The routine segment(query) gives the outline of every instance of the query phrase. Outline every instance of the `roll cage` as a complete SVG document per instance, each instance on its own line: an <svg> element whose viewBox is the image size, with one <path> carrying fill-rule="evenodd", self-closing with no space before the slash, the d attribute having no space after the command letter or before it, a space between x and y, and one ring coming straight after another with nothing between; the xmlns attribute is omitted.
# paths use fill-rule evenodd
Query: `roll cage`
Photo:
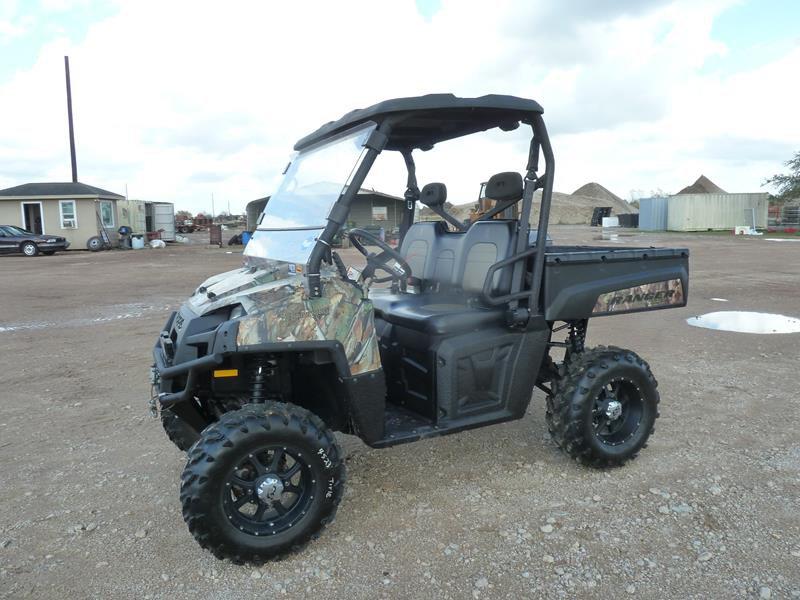
<svg viewBox="0 0 800 600"><path fill-rule="evenodd" d="M372 121L378 125L365 143L366 153L350 182L331 209L326 227L317 239L306 266L308 292L313 298L321 295L320 265L328 254L332 241L346 221L352 202L379 154L384 150L398 151L403 156L407 171L407 182L404 197L406 201L401 228L401 240L413 222L416 203L420 197L413 155L414 150L430 150L436 143L495 128L510 132L523 124L531 127L532 134L525 171L522 197L500 202L478 219L489 220L521 201L513 254L490 268L486 281L490 282L496 270L512 268L512 281L509 293L491 297L488 287L484 285L483 300L492 305L508 304L511 323L526 324L531 316L542 314L541 297L547 230L554 178L554 156L542 114L543 110L535 101L512 96L490 95L477 98L459 98L449 94L435 94L427 96L389 100L365 109L359 109L323 126L297 142L295 150L302 150L361 123ZM535 247L528 246L529 223L535 190L542 188L542 193ZM532 260L532 276L530 286L526 286L525 269L527 260ZM545 170L539 175L540 154L544 157Z"/></svg>

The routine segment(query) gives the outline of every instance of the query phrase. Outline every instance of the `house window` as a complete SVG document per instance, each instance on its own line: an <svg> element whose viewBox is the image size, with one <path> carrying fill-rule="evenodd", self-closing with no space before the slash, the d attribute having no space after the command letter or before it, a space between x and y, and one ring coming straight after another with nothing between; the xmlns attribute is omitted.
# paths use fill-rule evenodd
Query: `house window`
<svg viewBox="0 0 800 600"><path fill-rule="evenodd" d="M101 222L104 227L109 228L113 228L114 226L113 203L110 201L100 201L100 212Z"/></svg>
<svg viewBox="0 0 800 600"><path fill-rule="evenodd" d="M61 200L59 202L61 225L61 229L77 229L76 200Z"/></svg>
<svg viewBox="0 0 800 600"><path fill-rule="evenodd" d="M388 217L388 206L372 206L372 221L386 221Z"/></svg>

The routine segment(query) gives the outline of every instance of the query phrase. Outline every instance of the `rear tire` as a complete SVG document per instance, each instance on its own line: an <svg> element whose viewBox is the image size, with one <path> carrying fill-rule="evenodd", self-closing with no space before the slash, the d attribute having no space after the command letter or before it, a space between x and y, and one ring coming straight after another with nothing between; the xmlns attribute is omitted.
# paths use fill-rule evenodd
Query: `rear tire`
<svg viewBox="0 0 800 600"><path fill-rule="evenodd" d="M33 242L29 241L23 243L20 247L21 252L26 256L31 257L38 256L39 252L38 246Z"/></svg>
<svg viewBox="0 0 800 600"><path fill-rule="evenodd" d="M551 435L558 446L581 464L599 468L619 466L636 457L653 432L658 412L659 395L656 381L647 363L632 351L613 347L598 347L573 356L559 368L560 377L552 383L552 394L548 396L546 418Z"/></svg>
<svg viewBox="0 0 800 600"><path fill-rule="evenodd" d="M269 402L263 404L252 404L226 414L205 429L188 454L188 462L183 472L180 496L184 520L198 543L220 559L228 559L237 564L248 562L258 564L300 548L332 521L343 493L345 477L343 454L332 433L320 419L305 409L289 404Z"/></svg>

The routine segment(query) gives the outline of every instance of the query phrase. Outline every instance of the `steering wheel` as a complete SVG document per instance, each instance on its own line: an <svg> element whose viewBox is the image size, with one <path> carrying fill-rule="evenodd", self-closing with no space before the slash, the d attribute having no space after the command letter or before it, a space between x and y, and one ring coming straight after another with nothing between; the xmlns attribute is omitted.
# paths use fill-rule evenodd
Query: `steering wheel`
<svg viewBox="0 0 800 600"><path fill-rule="evenodd" d="M411 269L404 257L396 250L378 238L362 229L355 228L348 231L347 235L353 245L367 259L367 265L362 272L362 279L372 278L375 283L393 282L393 287L398 285L401 290L405 291L408 280L411 276ZM376 246L382 251L376 255L368 250L362 240L368 244ZM387 277L377 278L373 277L378 269L386 273ZM390 265L390 261L394 261L397 265Z"/></svg>

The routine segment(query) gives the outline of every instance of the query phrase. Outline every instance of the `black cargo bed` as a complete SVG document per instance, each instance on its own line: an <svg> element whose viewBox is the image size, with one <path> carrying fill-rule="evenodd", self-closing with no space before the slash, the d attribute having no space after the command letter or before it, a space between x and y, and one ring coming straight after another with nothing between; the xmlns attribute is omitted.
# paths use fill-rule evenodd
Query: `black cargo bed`
<svg viewBox="0 0 800 600"><path fill-rule="evenodd" d="M685 306L688 293L688 249L681 248L580 246L547 246L546 251L543 296L546 319L550 321L576 319Z"/></svg>
<svg viewBox="0 0 800 600"><path fill-rule="evenodd" d="M551 264L629 260L646 260L650 258L670 258L688 256L688 249L682 248L629 247L585 246L546 246L546 263Z"/></svg>

